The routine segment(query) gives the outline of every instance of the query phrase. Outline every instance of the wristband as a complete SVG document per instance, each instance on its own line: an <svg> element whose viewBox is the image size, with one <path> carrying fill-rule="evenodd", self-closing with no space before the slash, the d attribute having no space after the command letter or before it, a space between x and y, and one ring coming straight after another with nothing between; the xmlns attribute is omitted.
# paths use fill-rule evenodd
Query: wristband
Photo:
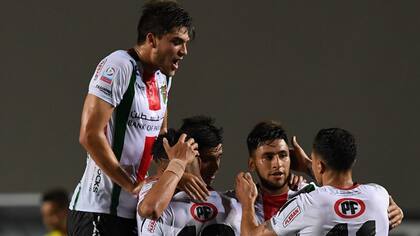
<svg viewBox="0 0 420 236"><path fill-rule="evenodd" d="M177 159L172 159L169 163L165 171L169 171L173 173L179 178L181 178L185 170L185 167L186 165L184 161Z"/></svg>

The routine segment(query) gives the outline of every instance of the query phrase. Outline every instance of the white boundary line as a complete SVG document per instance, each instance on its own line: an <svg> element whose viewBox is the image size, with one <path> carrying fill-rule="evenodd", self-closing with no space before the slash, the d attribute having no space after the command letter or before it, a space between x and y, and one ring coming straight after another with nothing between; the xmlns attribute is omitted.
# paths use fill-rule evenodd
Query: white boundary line
<svg viewBox="0 0 420 236"><path fill-rule="evenodd" d="M0 193L0 207L14 207L21 206L19 207L26 206L40 206L41 197L41 193Z"/></svg>

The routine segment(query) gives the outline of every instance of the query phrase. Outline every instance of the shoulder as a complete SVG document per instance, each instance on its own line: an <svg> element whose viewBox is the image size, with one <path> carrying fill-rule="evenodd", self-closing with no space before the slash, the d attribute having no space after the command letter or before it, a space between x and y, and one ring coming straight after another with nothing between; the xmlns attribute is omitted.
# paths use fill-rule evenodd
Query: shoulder
<svg viewBox="0 0 420 236"><path fill-rule="evenodd" d="M373 183L369 183L367 184L363 184L358 187L363 191L363 192L375 194L379 194L386 197L387 199L389 196L389 194L387 190L382 186L378 184Z"/></svg>
<svg viewBox="0 0 420 236"><path fill-rule="evenodd" d="M106 69L112 68L116 71L128 72L132 71L132 69L135 65L135 61L129 55L126 51L122 50L118 50L113 52L104 58L104 59L100 62L105 64L107 68Z"/></svg>
<svg viewBox="0 0 420 236"><path fill-rule="evenodd" d="M292 198L300 194L305 193L309 193L317 189L318 188L315 183L311 182L312 183L307 183L300 185L297 191L289 190L288 197L288 198Z"/></svg>
<svg viewBox="0 0 420 236"><path fill-rule="evenodd" d="M228 190L220 193L221 195L231 198L235 198L236 200L236 195L235 190L231 189L232 190Z"/></svg>

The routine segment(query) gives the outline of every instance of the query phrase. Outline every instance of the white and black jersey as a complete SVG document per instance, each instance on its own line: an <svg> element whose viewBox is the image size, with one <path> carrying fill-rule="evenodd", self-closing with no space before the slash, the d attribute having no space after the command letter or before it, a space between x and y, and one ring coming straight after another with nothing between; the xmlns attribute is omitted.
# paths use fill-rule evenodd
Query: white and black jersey
<svg viewBox="0 0 420 236"><path fill-rule="evenodd" d="M234 236L240 236L241 207L237 200L217 191L210 191L210 195L205 202L199 203L193 202L185 192L180 192L176 193L167 208L158 220L152 220L143 218L137 215L138 229L138 234L143 236L148 235L157 235L190 236L194 235L211 236L215 235ZM145 195L155 182L150 182L143 187L139 197L139 202L141 202Z"/></svg>
<svg viewBox="0 0 420 236"><path fill-rule="evenodd" d="M367 184L365 185L356 185L349 189L340 189L329 186L323 186L309 193L303 193L288 201L280 211L268 221L269 225L277 235L324 235L329 236L336 235L345 236L388 235L389 223L387 210L389 205L389 196L387 192L383 187L376 184Z"/></svg>

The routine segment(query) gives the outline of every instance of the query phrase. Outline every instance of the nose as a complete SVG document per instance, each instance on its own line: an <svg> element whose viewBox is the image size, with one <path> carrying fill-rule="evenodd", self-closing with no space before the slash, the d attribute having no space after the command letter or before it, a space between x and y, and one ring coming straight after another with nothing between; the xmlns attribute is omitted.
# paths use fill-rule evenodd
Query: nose
<svg viewBox="0 0 420 236"><path fill-rule="evenodd" d="M272 167L275 169L279 169L282 165L282 161L281 163L280 157L279 155L275 155L272 159Z"/></svg>
<svg viewBox="0 0 420 236"><path fill-rule="evenodd" d="M183 43L181 48L179 52L181 57L188 54L187 45L186 43Z"/></svg>

